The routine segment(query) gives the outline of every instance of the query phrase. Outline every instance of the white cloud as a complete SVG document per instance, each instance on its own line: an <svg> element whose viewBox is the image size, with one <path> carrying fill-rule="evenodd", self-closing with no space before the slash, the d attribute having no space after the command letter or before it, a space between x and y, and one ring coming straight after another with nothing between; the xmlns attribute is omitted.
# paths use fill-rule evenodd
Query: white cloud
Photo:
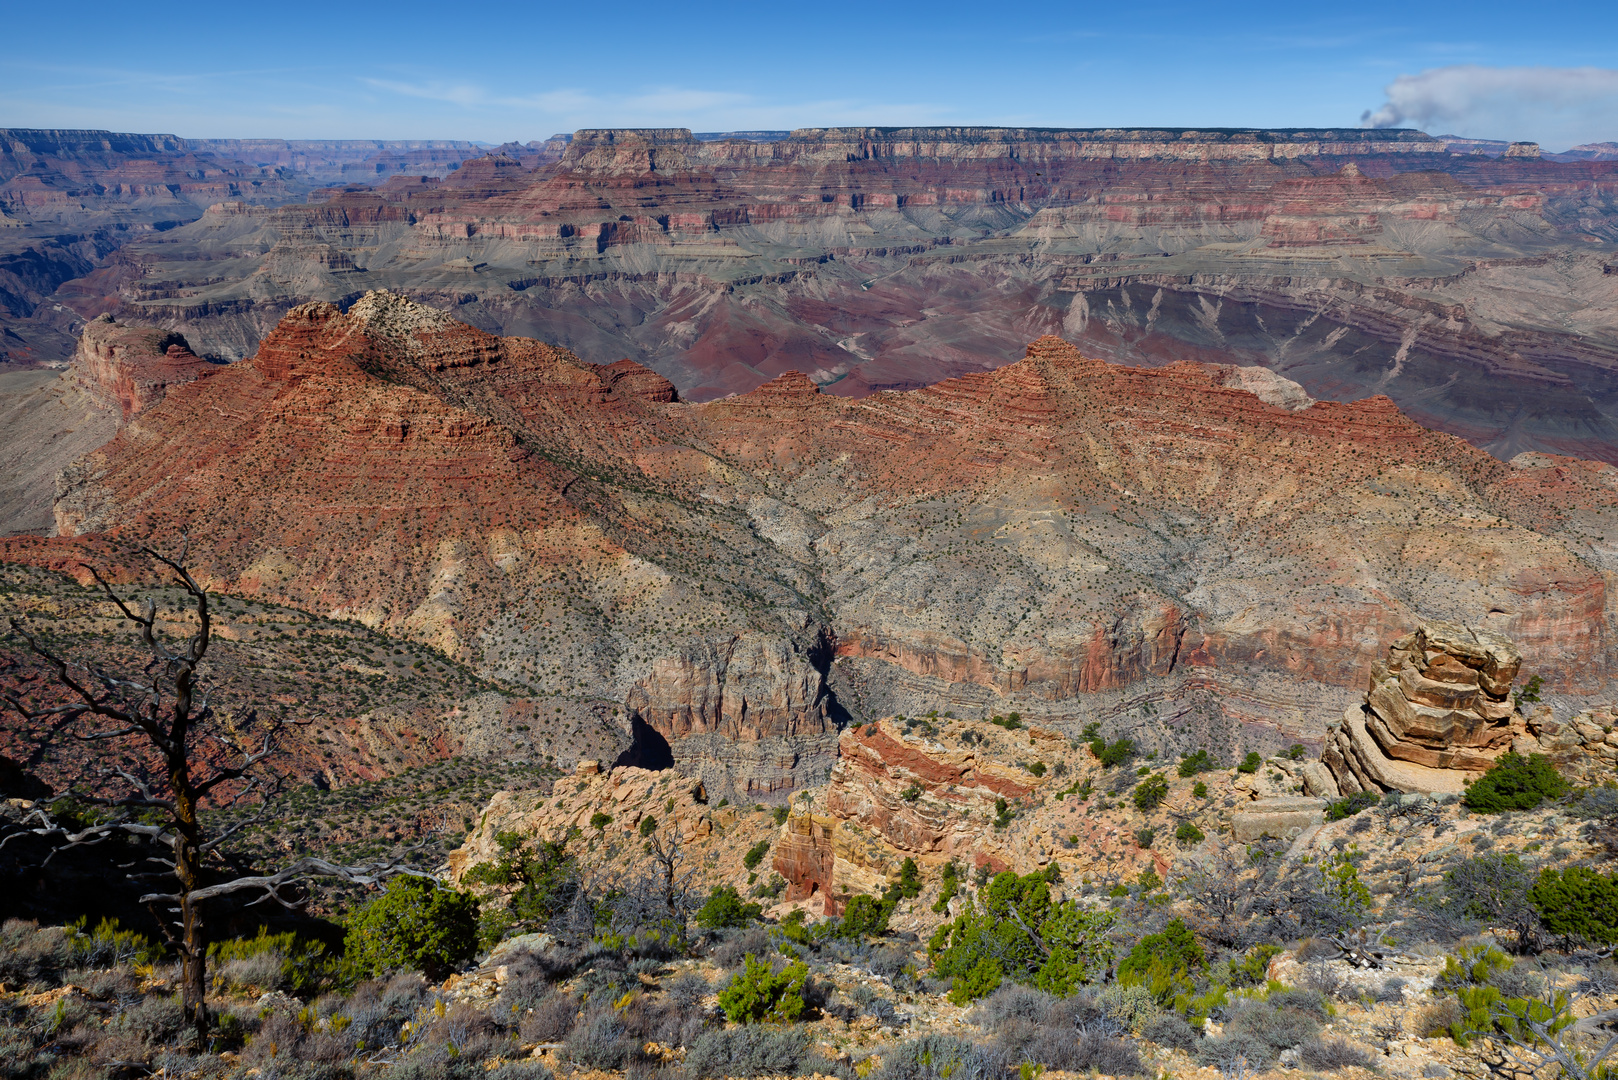
<svg viewBox="0 0 1618 1080"><path fill-rule="evenodd" d="M1601 68L1501 67L1453 65L1400 76L1385 88L1386 100L1377 110L1366 110L1361 119L1366 126L1379 128L1412 125L1428 130L1474 137L1536 141L1556 151L1578 143L1618 140L1618 70Z"/></svg>

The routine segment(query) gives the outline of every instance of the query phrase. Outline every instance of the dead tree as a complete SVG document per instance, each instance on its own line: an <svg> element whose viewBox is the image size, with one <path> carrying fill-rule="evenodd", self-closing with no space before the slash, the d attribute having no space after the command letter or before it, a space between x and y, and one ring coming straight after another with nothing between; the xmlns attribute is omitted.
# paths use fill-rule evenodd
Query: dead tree
<svg viewBox="0 0 1618 1080"><path fill-rule="evenodd" d="M98 571L84 566L123 616L137 627L147 658L139 673L118 673L96 660L71 661L18 617L9 623L53 677L53 698L0 690L0 703L30 725L95 748L84 775L55 800L37 805L0 844L31 835L49 846L46 862L59 851L125 837L146 848L144 857L122 868L131 880L155 884L141 897L181 957L183 1003L188 1020L201 1037L210 1025L205 999L208 938L204 906L230 896L297 908L306 898L299 883L317 875L369 886L399 872L429 876L396 860L347 867L308 857L267 873L243 874L224 847L235 834L260 820L277 782L264 764L275 754L284 725L279 717L263 721L251 710L237 717L222 716L208 699L202 669L213 629L208 595L185 567L186 548L174 560L148 548L141 550L170 572L187 595L196 626L184 644L174 645L160 633L156 602L148 598L138 611L116 593ZM261 813L219 830L210 826L214 812L251 804L258 799ZM95 820L64 821L56 805L67 798L98 809Z"/></svg>

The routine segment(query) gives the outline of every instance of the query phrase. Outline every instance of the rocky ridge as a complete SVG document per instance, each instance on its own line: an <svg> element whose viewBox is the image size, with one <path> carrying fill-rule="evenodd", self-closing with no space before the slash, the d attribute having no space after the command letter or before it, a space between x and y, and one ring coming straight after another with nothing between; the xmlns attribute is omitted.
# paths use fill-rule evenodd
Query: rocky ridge
<svg viewBox="0 0 1618 1080"><path fill-rule="evenodd" d="M1618 369L1618 332L1610 323L1613 163L1462 154L1416 132L1106 131L940 128L934 129L807 129L767 140L697 138L685 130L583 130L540 157L505 154L470 161L441 180L399 177L302 207L231 207L131 253L99 276L98 296L116 290L129 316L183 330L219 356L246 357L286 309L309 297L344 302L364 289L399 289L492 331L556 340L588 356L628 356L657 370L695 401L748 390L792 368L842 396L911 388L1017 360L1015 342L1057 333L1106 358L1149 366L1190 359L1275 368L1317 398L1343 400L1384 392L1421 419L1508 458L1525 449L1612 460L1618 441L1598 388Z"/></svg>
<svg viewBox="0 0 1618 1080"><path fill-rule="evenodd" d="M55 513L63 539L10 543L11 556L71 568L95 534L173 537L188 531L216 586L402 632L534 693L601 696L621 703L647 754L679 756L717 791L781 800L804 777L828 775L838 725L943 702L962 715L1015 708L1049 726L1097 721L1166 752L1194 742L1222 750L1318 742L1386 641L1439 618L1508 634L1554 695L1599 695L1610 678L1609 537L1618 537L1618 475L1611 466L1533 454L1509 465L1413 423L1385 400L1312 403L1270 379L1254 395L1228 369L1186 364L1151 370L1104 363L1050 337L1030 345L1023 362L918 391L838 399L793 373L745 395L705 404L684 403L667 381L629 361L600 367L536 341L495 337L395 296L372 294L346 312L319 302L294 310L251 360L178 388L65 473Z"/></svg>

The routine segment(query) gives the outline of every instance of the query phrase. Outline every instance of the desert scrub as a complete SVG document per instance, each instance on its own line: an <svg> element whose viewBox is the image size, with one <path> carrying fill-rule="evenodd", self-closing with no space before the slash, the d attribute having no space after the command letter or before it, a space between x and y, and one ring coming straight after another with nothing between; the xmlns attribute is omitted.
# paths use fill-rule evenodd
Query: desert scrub
<svg viewBox="0 0 1618 1080"><path fill-rule="evenodd" d="M1132 795L1132 800L1137 809L1144 813L1148 813L1160 806L1169 793L1169 782L1163 774L1152 774L1136 786Z"/></svg>
<svg viewBox="0 0 1618 1080"><path fill-rule="evenodd" d="M720 1080L727 1077L781 1076L796 1075L809 1050L810 1036L803 1028L776 1028L747 1025L739 1028L703 1033L691 1047L685 1059L686 1073L695 1080Z"/></svg>
<svg viewBox="0 0 1618 1080"><path fill-rule="evenodd" d="M433 880L414 877L398 877L389 882L387 890L352 914L347 922L345 966L359 976L376 976L403 969L420 971L438 980L459 964L472 958L477 948L477 901L470 895L441 887Z"/></svg>
<svg viewBox="0 0 1618 1080"><path fill-rule="evenodd" d="M758 919L762 911L760 904L744 902L735 887L727 885L716 888L695 915L697 925L707 930L729 929L745 927Z"/></svg>
<svg viewBox="0 0 1618 1080"><path fill-rule="evenodd" d="M1562 870L1544 869L1528 893L1528 899L1538 911L1540 920L1549 932L1570 940L1578 940L1605 946L1618 945L1618 880L1585 867L1570 866Z"/></svg>

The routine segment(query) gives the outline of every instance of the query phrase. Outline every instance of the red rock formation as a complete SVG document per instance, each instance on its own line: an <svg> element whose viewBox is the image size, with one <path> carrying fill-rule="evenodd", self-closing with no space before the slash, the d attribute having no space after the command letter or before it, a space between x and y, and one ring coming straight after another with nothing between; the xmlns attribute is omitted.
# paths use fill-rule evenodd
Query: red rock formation
<svg viewBox="0 0 1618 1080"><path fill-rule="evenodd" d="M1163 708L1159 740L1212 738L1211 715L1280 744L1319 737L1386 642L1438 617L1459 617L1520 642L1527 669L1564 692L1598 693L1614 672L1605 561L1618 553L1618 498L1611 467L1544 457L1508 464L1414 423L1384 398L1308 404L1261 379L1257 397L1226 369L1187 363L1152 370L1105 364L1052 337L1034 341L1021 362L915 391L842 399L789 372L748 394L696 406L677 400L669 383L627 361L599 368L537 341L495 337L396 296L369 294L346 313L317 302L291 311L251 361L177 388L64 476L55 513L64 533L167 539L187 531L216 586L382 625L450 650L491 676L554 694L589 694L620 702L718 790L775 798L831 767L832 717L864 700L936 702L945 694L976 710L1002 701L1055 718L1124 714L1146 693Z"/></svg>
<svg viewBox="0 0 1618 1080"><path fill-rule="evenodd" d="M124 423L162 399L169 389L215 373L220 368L193 354L180 335L152 328L123 326L104 314L84 325L72 369L75 381L102 407L117 411Z"/></svg>

